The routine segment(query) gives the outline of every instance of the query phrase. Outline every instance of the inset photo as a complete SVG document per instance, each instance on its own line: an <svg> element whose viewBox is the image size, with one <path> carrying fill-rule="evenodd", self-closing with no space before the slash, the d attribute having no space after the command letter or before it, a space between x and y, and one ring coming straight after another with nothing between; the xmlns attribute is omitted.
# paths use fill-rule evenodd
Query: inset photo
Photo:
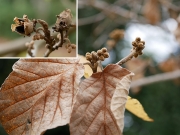
<svg viewBox="0 0 180 135"><path fill-rule="evenodd" d="M1 0L0 9L0 58L13 58L30 57L28 58L35 57L40 57L67 58L76 57L77 51L77 42L76 38L77 34L76 25L77 21L76 10L76 0L65 0L67 1L59 0L16 0L18 1L7 0L5 1Z"/></svg>

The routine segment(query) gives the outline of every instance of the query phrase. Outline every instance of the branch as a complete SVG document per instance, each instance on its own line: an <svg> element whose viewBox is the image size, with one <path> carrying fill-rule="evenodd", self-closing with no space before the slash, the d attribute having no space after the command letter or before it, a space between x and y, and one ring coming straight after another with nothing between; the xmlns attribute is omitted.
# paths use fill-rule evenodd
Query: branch
<svg viewBox="0 0 180 135"><path fill-rule="evenodd" d="M170 80L177 78L180 78L180 70L175 70L177 71L173 71L171 72L165 73L154 75L140 79L132 82L131 84L131 88L142 86L154 83L163 81Z"/></svg>
<svg viewBox="0 0 180 135"><path fill-rule="evenodd" d="M121 16L128 19L131 19L131 17L137 15L137 14L123 8L114 4L109 5L107 2L101 1L87 2L89 1L80 1L81 6L82 5L91 6L102 11L108 16L112 15L113 14ZM139 16L138 20L140 20L140 22L146 22L146 19L144 17L140 16ZM107 8L104 8L105 7Z"/></svg>
<svg viewBox="0 0 180 135"><path fill-rule="evenodd" d="M102 12L100 13L99 13L95 15L89 17L83 18L78 19L78 26L86 25L89 24L101 21L102 20L106 17L105 16Z"/></svg>
<svg viewBox="0 0 180 135"><path fill-rule="evenodd" d="M0 52L0 56L3 56L7 54L17 52L21 52L27 49L27 46L26 48L25 43L31 40L31 38L29 37L25 37L27 38L22 38L11 41L6 43L2 43L1 46Z"/></svg>
<svg viewBox="0 0 180 135"><path fill-rule="evenodd" d="M135 54L136 54L136 50L133 50L129 55L122 59L117 63L115 64L121 65L132 59Z"/></svg>
<svg viewBox="0 0 180 135"><path fill-rule="evenodd" d="M174 10L178 12L180 11L180 7L175 5L171 3L167 0L160 0L158 1L166 7Z"/></svg>
<svg viewBox="0 0 180 135"><path fill-rule="evenodd" d="M145 47L145 42L140 39L142 38L138 37L135 39L136 40L132 42L132 45L133 47L130 54L115 64L121 65L120 66L130 60L134 57L135 57L135 58L139 56L137 55L142 55L143 54L142 51Z"/></svg>

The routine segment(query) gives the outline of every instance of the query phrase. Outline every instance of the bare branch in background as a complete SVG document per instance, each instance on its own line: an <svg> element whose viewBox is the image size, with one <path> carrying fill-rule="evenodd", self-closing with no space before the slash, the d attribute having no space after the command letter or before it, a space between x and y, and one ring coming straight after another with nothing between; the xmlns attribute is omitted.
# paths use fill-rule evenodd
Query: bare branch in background
<svg viewBox="0 0 180 135"><path fill-rule="evenodd" d="M180 70L175 70L177 71L173 71L171 72L165 73L154 75L140 79L132 82L131 84L131 88L142 86L143 86L154 83L163 81L170 80L178 78L180 79Z"/></svg>
<svg viewBox="0 0 180 135"><path fill-rule="evenodd" d="M132 16L136 16L136 13L131 12L121 7L114 4L109 5L109 4L103 1L97 1L91 2L85 1L81 1L80 4L86 6L91 6L104 12L105 15L110 16L113 14L126 18L131 19ZM146 22L145 18L141 16L138 16L138 20L141 22ZM104 8L105 7L107 8Z"/></svg>
<svg viewBox="0 0 180 135"><path fill-rule="evenodd" d="M98 22L104 19L105 17L106 16L102 13L99 13L95 15L89 17L83 18L78 19L78 26L86 25L89 24Z"/></svg>

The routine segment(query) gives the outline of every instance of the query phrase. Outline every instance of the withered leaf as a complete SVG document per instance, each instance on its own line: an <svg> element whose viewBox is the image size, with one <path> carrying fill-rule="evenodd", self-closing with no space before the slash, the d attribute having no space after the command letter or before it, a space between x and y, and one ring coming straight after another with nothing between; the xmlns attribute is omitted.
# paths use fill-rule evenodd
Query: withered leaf
<svg viewBox="0 0 180 135"><path fill-rule="evenodd" d="M74 98L77 92L77 87L81 77L82 77L84 72L83 65L78 63L80 61L76 59L67 60L65 59L22 59L13 65L13 71L5 81L1 88L0 93L0 121L5 129L9 135L40 135L43 131L59 126L69 123L71 113L74 102Z"/></svg>
<svg viewBox="0 0 180 135"><path fill-rule="evenodd" d="M129 92L131 80L132 80L132 76L135 74L131 73L127 75L121 79L122 80L118 82L116 86L116 89L113 95L111 102L111 109L114 115L118 125L120 127L121 131L123 131L124 125L124 115L125 107Z"/></svg>
<svg viewBox="0 0 180 135"><path fill-rule="evenodd" d="M131 72L115 64L113 65L109 65L101 72L96 73L94 74L90 77L89 78L82 81L79 87L79 91L77 95L77 100L75 104L73 109L72 114L70 121L70 129L71 135L121 135L122 133L121 129L118 125L113 113L111 110L110 106L113 95L118 83L126 76L130 74Z"/></svg>
<svg viewBox="0 0 180 135"><path fill-rule="evenodd" d="M147 0L145 4L143 10L144 8L143 13L144 11L144 16L146 17L150 24L155 25L159 22L161 18L160 13L160 9L159 5L158 0Z"/></svg>

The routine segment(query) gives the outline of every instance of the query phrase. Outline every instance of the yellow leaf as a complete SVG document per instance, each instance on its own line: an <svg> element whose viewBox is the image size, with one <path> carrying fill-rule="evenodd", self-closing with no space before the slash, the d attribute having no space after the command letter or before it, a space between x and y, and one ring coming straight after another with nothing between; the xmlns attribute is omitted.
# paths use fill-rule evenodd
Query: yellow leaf
<svg viewBox="0 0 180 135"><path fill-rule="evenodd" d="M128 111L129 111L138 117L146 121L150 121L150 122L154 121L154 120L150 118L144 110L144 109L140 102L136 99L134 99L129 96L128 95L127 103L126 101L126 106L125 106Z"/></svg>
<svg viewBox="0 0 180 135"><path fill-rule="evenodd" d="M90 66L86 65L84 65L84 69L85 67L84 72L84 77L87 78L91 76L93 72ZM87 63L88 62L84 56L80 55L77 56L80 58L79 64L80 63Z"/></svg>
<svg viewBox="0 0 180 135"><path fill-rule="evenodd" d="M89 78L93 73L93 72L90 66L88 65L84 65L84 69L85 67L84 72L84 76L85 78ZM79 64L80 63L86 63L90 61L86 60L86 58L84 56L80 55L77 56L80 58ZM98 65L97 71L101 71L100 65L99 67Z"/></svg>

